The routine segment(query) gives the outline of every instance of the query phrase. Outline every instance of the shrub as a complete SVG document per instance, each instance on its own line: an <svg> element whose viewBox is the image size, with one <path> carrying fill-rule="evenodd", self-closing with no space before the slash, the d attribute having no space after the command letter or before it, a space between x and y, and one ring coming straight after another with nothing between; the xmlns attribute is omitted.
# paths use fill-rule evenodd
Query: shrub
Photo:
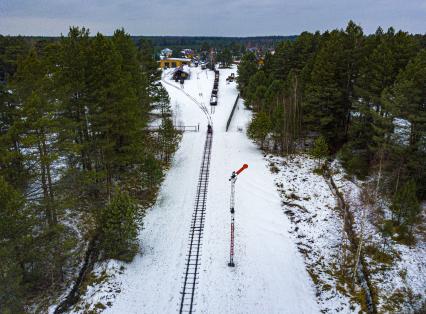
<svg viewBox="0 0 426 314"><path fill-rule="evenodd" d="M321 160L326 157L329 153L328 145L326 140L323 136L319 136L319 137L315 139L314 145L311 150L310 153L311 154L313 158L317 159L320 163L321 165Z"/></svg>
<svg viewBox="0 0 426 314"><path fill-rule="evenodd" d="M368 174L369 164L368 158L365 152L358 151L354 151L346 144L339 153L339 156L342 162L342 164L346 170L350 175L354 175L361 179L365 179Z"/></svg>
<svg viewBox="0 0 426 314"><path fill-rule="evenodd" d="M416 185L414 181L410 180L403 185L396 193L392 202L391 209L394 215L394 221L399 228L399 233L401 237L412 238L413 234L412 233L413 225L417 223L418 217L421 211L420 205L416 195Z"/></svg>

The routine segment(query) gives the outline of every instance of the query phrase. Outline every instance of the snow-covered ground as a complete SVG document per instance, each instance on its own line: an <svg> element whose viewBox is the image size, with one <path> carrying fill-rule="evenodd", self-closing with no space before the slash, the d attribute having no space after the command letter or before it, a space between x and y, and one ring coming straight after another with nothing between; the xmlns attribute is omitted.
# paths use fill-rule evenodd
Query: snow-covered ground
<svg viewBox="0 0 426 314"><path fill-rule="evenodd" d="M275 175L275 181L282 197L284 211L290 219L292 223L291 233L305 259L306 267L314 280L317 288L317 296L321 311L328 313L357 313L360 309L358 302L351 295L349 286L345 282L340 280L339 272L342 259L342 213L337 207L336 198L323 176L314 173L314 169L318 167L318 163L309 156L300 155L286 157L266 156ZM416 245L409 247L387 239L387 247L385 251L392 260L388 263L381 261L375 252L382 252L384 240L376 225L374 225L374 211L362 202L362 182L353 182L347 179L343 170L338 161L334 161L332 165L333 178L339 190L343 195L350 208L355 220L354 228L359 236L363 208L367 212L363 232L364 244L363 254L367 262L371 283L377 294L377 307L380 313L411 313L416 307L420 305L426 294L426 240L419 235Z"/></svg>
<svg viewBox="0 0 426 314"><path fill-rule="evenodd" d="M388 256L392 258L392 263L385 263L379 260L370 254L367 249L364 250L370 273L370 279L373 285L376 287L378 300L378 310L385 313L392 309L396 312L403 311L408 314L414 309L413 306L420 303L425 299L426 293L426 241L420 234L417 238L417 244L410 246L400 244L390 239L386 239L386 249L384 249L384 240L382 235L374 224L374 211L367 207L367 217L364 227L364 248L373 247L385 252ZM360 185L345 179L344 173L336 161L334 167L338 172L334 174L334 179L340 190L345 196L345 198L354 214L358 234L360 233L359 226L361 225L362 209L367 206L361 202L361 196L362 190ZM390 210L383 199L381 206L385 212L385 216L390 216ZM407 124L399 121L400 125L405 126Z"/></svg>
<svg viewBox="0 0 426 314"><path fill-rule="evenodd" d="M336 274L339 269L341 254L342 222L335 198L325 179L320 175L316 174L312 171L318 167L318 162L305 155L282 157L270 156L266 157L273 173L275 173L275 183L281 195L283 204L283 210L292 223L290 232L300 252L304 255L306 267L314 280L316 285L316 292L321 311L325 313L357 313L360 308L355 302L351 302L350 296L341 292L348 289L336 280Z"/></svg>
<svg viewBox="0 0 426 314"><path fill-rule="evenodd" d="M200 275L195 302L195 312L207 313L357 313L361 309L344 280L340 282L338 274L342 257L342 217L336 203L336 198L323 176L313 173L318 165L316 161L305 155L283 157L263 156L258 148L247 137L245 132L252 115L240 100L228 133L224 130L237 94L235 82L226 85L226 77L237 69L220 69L218 106L211 115L214 131L210 170L210 176ZM209 101L215 72L191 67L191 79L185 82L183 89L169 78L173 70L165 71L162 82L170 94L175 126L200 126L200 132L185 132L160 191L156 204L148 210L140 236L141 252L130 265L113 261L98 266L95 271L100 279L88 289L75 313L82 313L93 310L109 313L174 313L178 311L189 231L207 126L206 113L201 109L205 106L210 111ZM413 247L390 243L395 260L391 266L378 263L365 253L372 282L378 293L378 309L382 312L397 311L411 301L406 298L426 294L426 242L423 240ZM347 201L354 216L358 234L363 205L360 201L361 183L349 181L337 161L332 166L334 180ZM244 162L250 166L239 178L236 185L236 231L235 268L228 268L230 219L229 208L230 186L228 179L232 171L238 169ZM365 247L373 245L380 246L383 240L371 220L367 220L364 230Z"/></svg>
<svg viewBox="0 0 426 314"><path fill-rule="evenodd" d="M229 131L225 132L226 122L237 95L236 83L226 84L226 77L237 69L220 69L219 99L217 108L212 116L214 131L206 221L204 233L200 276L195 303L195 311L203 313L319 313L314 284L305 268L303 257L299 252L291 235L291 223L282 210L280 199L267 163L259 150L246 136L244 131L251 116L240 102ZM164 78L169 84L164 84L170 95L172 107L175 113L175 123L182 125L200 125L200 133L185 133L161 188L157 203L148 212L144 220L144 228L140 235L141 253L129 264L123 264L126 269L115 272L104 287L90 288L83 299L92 303L92 310L98 301L105 305L106 294L114 294L116 299L108 298L105 313L173 313L178 311L189 229L207 124L205 115L196 103L190 99L189 95L204 103L210 110L209 101L215 72L192 67L191 79L185 82L184 92L179 89L179 84L169 79L167 72ZM230 186L228 179L232 171L238 169L244 162L250 166L238 179L236 187L236 231L235 268L228 268L230 215L229 209ZM98 311L104 307L98 305Z"/></svg>

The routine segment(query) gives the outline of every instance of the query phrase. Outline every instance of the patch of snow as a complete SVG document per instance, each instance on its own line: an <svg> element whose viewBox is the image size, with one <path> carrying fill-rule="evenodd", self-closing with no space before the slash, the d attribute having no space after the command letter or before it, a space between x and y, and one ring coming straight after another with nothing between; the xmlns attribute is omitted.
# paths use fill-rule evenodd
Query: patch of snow
<svg viewBox="0 0 426 314"><path fill-rule="evenodd" d="M88 286L84 295L78 303L73 307L71 312L81 314L92 312L95 313L100 312L113 304L114 299L121 291L121 286L120 281L116 279L121 275L122 275L125 268L125 263L119 262L115 260L110 260L107 262L102 262L97 264L92 272L93 278L97 278L94 282Z"/></svg>
<svg viewBox="0 0 426 314"><path fill-rule="evenodd" d="M392 137L395 142L401 145L407 146L409 143L411 131L411 124L408 120L401 118L397 117L393 119L394 131L394 133Z"/></svg>

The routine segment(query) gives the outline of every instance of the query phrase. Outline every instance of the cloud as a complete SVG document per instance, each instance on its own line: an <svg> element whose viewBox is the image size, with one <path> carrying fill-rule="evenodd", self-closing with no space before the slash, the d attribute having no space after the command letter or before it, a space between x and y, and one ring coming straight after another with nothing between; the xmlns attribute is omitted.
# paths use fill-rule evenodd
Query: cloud
<svg viewBox="0 0 426 314"><path fill-rule="evenodd" d="M232 0L179 0L70 0L0 0L0 34L55 35L66 32L69 25L88 26L94 33L98 31L110 35L116 28L123 27L130 33L136 35L196 35L229 36L280 35L297 34L305 30L310 31L344 28L349 18L362 25L366 33L371 33L380 25L386 28L390 26L415 33L424 33L426 29L426 2L422 0L403 1L399 0Z"/></svg>

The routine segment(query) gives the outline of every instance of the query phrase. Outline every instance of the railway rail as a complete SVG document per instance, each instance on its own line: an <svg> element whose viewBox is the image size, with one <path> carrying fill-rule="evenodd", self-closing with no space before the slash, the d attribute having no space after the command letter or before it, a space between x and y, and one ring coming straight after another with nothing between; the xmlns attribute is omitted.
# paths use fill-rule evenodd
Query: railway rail
<svg viewBox="0 0 426 314"><path fill-rule="evenodd" d="M188 248L188 252L186 256L186 262L183 277L183 284L181 292L181 299L179 309L179 313L194 313L196 286L198 284L200 264L202 242L206 210L209 173L211 151L213 136L212 128L209 126L205 142L204 149L198 182L192 218L189 235Z"/></svg>
<svg viewBox="0 0 426 314"><path fill-rule="evenodd" d="M167 81L163 74L161 82L179 90L200 107L207 119L208 126L197 187L191 223L189 232L188 249L183 276L183 282L180 294L181 294L179 308L179 313L193 313L196 304L195 301L196 292L199 276L201 257L202 240L205 220L208 186L210 161L213 135L213 125L211 116L206 106L203 102L198 100L183 89Z"/></svg>

